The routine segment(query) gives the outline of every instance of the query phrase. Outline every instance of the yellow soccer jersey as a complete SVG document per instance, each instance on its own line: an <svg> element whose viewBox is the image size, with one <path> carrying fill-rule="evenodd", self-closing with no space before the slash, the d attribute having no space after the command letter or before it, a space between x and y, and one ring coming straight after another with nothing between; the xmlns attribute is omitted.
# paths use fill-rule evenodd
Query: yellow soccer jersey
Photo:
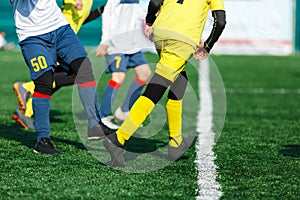
<svg viewBox="0 0 300 200"><path fill-rule="evenodd" d="M204 28L208 14L208 8L212 11L217 10L224 10L224 4L223 0L164 0L164 2L153 25L154 40L157 41L158 40L173 39L185 42L195 47L198 45Z"/></svg>
<svg viewBox="0 0 300 200"><path fill-rule="evenodd" d="M63 6L62 8L62 12L66 18L70 25L76 34L79 31L82 25L85 20L89 15L92 7L93 1L94 0L82 0L83 6L84 7L80 10L75 10L76 0L64 0Z"/></svg>

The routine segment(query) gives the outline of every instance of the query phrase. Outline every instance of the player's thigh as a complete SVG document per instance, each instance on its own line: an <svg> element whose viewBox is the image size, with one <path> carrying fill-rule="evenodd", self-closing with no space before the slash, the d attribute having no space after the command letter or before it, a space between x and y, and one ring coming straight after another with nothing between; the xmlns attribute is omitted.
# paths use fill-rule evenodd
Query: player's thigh
<svg viewBox="0 0 300 200"><path fill-rule="evenodd" d="M57 59L55 49L55 45L52 44L49 39L49 34L45 34L43 35L26 38L26 39L20 42L20 45L24 59L30 71L30 76L32 80L36 79L40 76L47 71L52 70L55 68Z"/></svg>
<svg viewBox="0 0 300 200"><path fill-rule="evenodd" d="M83 58L87 57L87 54L83 46L78 37L74 32L69 25L67 25L62 27L57 30L57 42L56 40L57 49L58 61L61 63L69 64L73 61L79 58Z"/></svg>
<svg viewBox="0 0 300 200"><path fill-rule="evenodd" d="M149 78L151 74L151 70L145 58L143 53L140 51L134 54L128 55L129 57L129 62L128 60L129 65L128 68L133 67L136 73L140 80L145 81L147 81Z"/></svg>
<svg viewBox="0 0 300 200"><path fill-rule="evenodd" d="M187 61L192 55L194 51L193 47L185 43L173 40L168 40L170 41L162 41L160 52L160 59L156 66L155 72L160 75L173 82L178 77L179 73L185 70L185 64Z"/></svg>
<svg viewBox="0 0 300 200"><path fill-rule="evenodd" d="M134 68L136 74L139 79L143 81L148 81L148 80L151 75L151 70L148 64L142 64L144 65L140 65Z"/></svg>
<svg viewBox="0 0 300 200"><path fill-rule="evenodd" d="M125 55L128 57L128 63L127 67L129 67L127 68L140 66L146 64L147 64L146 58L145 57L143 53L141 52L143 51L139 51L133 54L129 54Z"/></svg>

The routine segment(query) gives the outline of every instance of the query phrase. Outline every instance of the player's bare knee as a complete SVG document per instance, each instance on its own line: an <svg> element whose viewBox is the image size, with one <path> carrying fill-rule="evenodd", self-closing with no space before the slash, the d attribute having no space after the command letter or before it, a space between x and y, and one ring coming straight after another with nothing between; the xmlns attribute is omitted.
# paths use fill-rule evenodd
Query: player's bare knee
<svg viewBox="0 0 300 200"><path fill-rule="evenodd" d="M136 67L136 71L135 69L138 78L140 78L138 79L144 82L147 82L149 79L151 75L151 73L152 73L150 68L148 64L144 64L146 65L142 65L138 67Z"/></svg>
<svg viewBox="0 0 300 200"><path fill-rule="evenodd" d="M113 72L112 75L112 80L120 84L122 84L125 79L126 75L126 73L124 72Z"/></svg>

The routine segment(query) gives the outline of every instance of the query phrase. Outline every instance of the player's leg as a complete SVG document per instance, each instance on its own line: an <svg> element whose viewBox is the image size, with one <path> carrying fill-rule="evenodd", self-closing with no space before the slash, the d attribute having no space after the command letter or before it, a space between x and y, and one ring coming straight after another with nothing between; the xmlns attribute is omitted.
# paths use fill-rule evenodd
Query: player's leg
<svg viewBox="0 0 300 200"><path fill-rule="evenodd" d="M18 108L18 109L14 111L12 115L12 119L13 119L25 129L34 129L33 119L31 117L27 117L24 113L24 111L23 111ZM32 101L32 98L31 99Z"/></svg>
<svg viewBox="0 0 300 200"><path fill-rule="evenodd" d="M53 70L49 70L45 72L40 76L34 80L35 86L35 90L33 94L32 102L33 108L35 114L34 119L35 117L35 122L34 122L37 135L37 140L39 141L43 138L50 138L50 120L49 116L50 110L50 98L52 94Z"/></svg>
<svg viewBox="0 0 300 200"><path fill-rule="evenodd" d="M116 109L115 113L115 118L120 121L124 121L128 115L130 109L134 103L141 94L143 87L148 81L151 75L151 70L148 64L147 63L145 58L142 52L141 51L134 54L128 55L129 59L128 63L129 67L133 66L135 71L136 75L135 79L132 82L128 90L125 98L121 106Z"/></svg>
<svg viewBox="0 0 300 200"><path fill-rule="evenodd" d="M168 150L169 159L172 161L179 159L185 151L195 143L195 136L189 136L185 138L182 137L182 100L187 86L188 80L187 75L185 71L181 71L179 75L176 77L175 81L171 84L168 95L168 99L166 104L166 108L168 120L170 140L169 143ZM168 51L175 53L178 57L171 60L173 64L178 66L182 65L183 66L178 68L184 70L186 62L192 54L194 50L192 47L184 43L178 42L169 42ZM163 62L169 66L168 61ZM181 61L185 61L184 63ZM172 58L172 56L169 57Z"/></svg>
<svg viewBox="0 0 300 200"><path fill-rule="evenodd" d="M114 117L111 115L112 111L112 107L115 99L115 97L125 78L126 74L125 72L112 72L112 77L108 82L102 94L102 99L100 109L100 113L101 119L104 124L112 129L117 129L120 127L112 122L112 121Z"/></svg>
<svg viewBox="0 0 300 200"><path fill-rule="evenodd" d="M108 82L102 94L102 102L100 107L101 117L102 118L104 118L110 115L112 107L115 97L125 78L126 74L125 72L112 72L112 77Z"/></svg>
<svg viewBox="0 0 300 200"><path fill-rule="evenodd" d="M57 53L60 60L67 64L72 70L75 73L76 77L75 83L77 84L78 92L86 114L88 122L88 139L100 139L106 136L104 134L99 124L100 120L96 110L98 102L95 101L95 97L97 93L97 84L95 80L93 75L91 63L84 48L76 35L69 26L64 26L57 30L60 37L56 39L60 42L57 45L57 49L59 49ZM76 51L73 50L76 49Z"/></svg>
<svg viewBox="0 0 300 200"><path fill-rule="evenodd" d="M66 75L66 73L64 72L56 72L55 70L54 75L54 79L52 87L53 87L52 94L53 94L57 91L62 87L67 86L74 85L76 77L75 74Z"/></svg>
<svg viewBox="0 0 300 200"><path fill-rule="evenodd" d="M169 86L171 85L172 81L169 80L162 76L157 74L155 72L149 83L146 87L145 91L136 101L132 107L129 113L129 115L126 119L122 124L116 133L118 135L118 139L121 144L124 144L126 140L128 140L135 131L139 128L146 118L151 112L154 107L161 98Z"/></svg>
<svg viewBox="0 0 300 200"><path fill-rule="evenodd" d="M33 96L35 86L33 81L28 81L30 82L15 82L13 87L16 94L18 98L19 108L19 109L14 112L13 117L16 121L22 125L25 129L30 128L30 127L26 125L28 121L28 123L30 123L30 119L27 118L31 118L33 114L32 105L32 94ZM24 115L24 117L16 118L16 116L21 116ZM23 123L22 120L22 119L24 119ZM15 114L18 113L17 115Z"/></svg>
<svg viewBox="0 0 300 200"><path fill-rule="evenodd" d="M104 145L106 149L111 155L111 167L124 167L123 147L125 143L136 131L139 128L146 118L151 112L156 104L161 98L169 86L173 82L155 73L147 85L145 91L142 96L139 97L134 104L131 109L128 116L117 131L114 133L109 135L104 141Z"/></svg>
<svg viewBox="0 0 300 200"><path fill-rule="evenodd" d="M102 122L108 126L113 129L117 129L119 127L110 121L114 118L110 115L112 111L112 106L116 95L124 80L126 76L126 69L128 61L128 57L126 55L122 54L113 54L111 55L107 55L105 56L106 66L106 73L111 73L112 75L111 79L108 82L106 86L103 91L101 99L100 114Z"/></svg>
<svg viewBox="0 0 300 200"><path fill-rule="evenodd" d="M15 111L14 112L12 118L18 123L25 129L34 129L32 118L33 114L34 114L32 106L32 94L33 96L35 86L34 81L30 81L28 82L18 82L14 83L14 89L18 97L18 100L20 108ZM54 77L52 93L53 94L62 87L65 86L73 85L75 81L75 76L74 74L68 75L67 76L65 72L55 70L54 75Z"/></svg>
<svg viewBox="0 0 300 200"><path fill-rule="evenodd" d="M184 65L193 52L193 47L191 50L185 57L175 51L178 49L185 51L184 49L179 49L183 44L175 42L169 42L165 45L158 44L159 47L163 47L160 51L160 59L156 67L155 73L147 86L145 91L142 96L137 99L130 111L129 115L120 127L116 132L116 136L113 134L108 137L105 141L105 147L108 151L112 157L112 161L116 160L120 160L121 154L116 155L113 151L116 151L116 149L112 144L116 145L118 148L123 146L126 141L131 137L145 119L150 113L154 107L156 103L160 100L168 86L175 82L180 73L180 72L184 70ZM178 159L177 155L181 155L193 144L189 143L186 146L186 140L180 144L177 144L181 147L169 148L169 154L173 160L174 156ZM192 137L193 141L195 141L195 137ZM182 47L185 48L190 48L188 47Z"/></svg>
<svg viewBox="0 0 300 200"><path fill-rule="evenodd" d="M169 144L174 147L178 147L179 143L180 145L182 141L182 100L187 86L188 80L187 75L185 71L182 71L175 81L172 84L168 93L168 99L166 104L166 108L168 120L169 130L170 137L171 139Z"/></svg>
<svg viewBox="0 0 300 200"><path fill-rule="evenodd" d="M169 131L170 138L168 149L168 154L170 161L174 161L180 158L187 149L192 146L195 142L195 136L189 136L185 138L182 137L182 100L187 86L188 80L187 75L185 71L180 73L180 74L171 86L168 95L168 99L166 105L167 115L168 119Z"/></svg>
<svg viewBox="0 0 300 200"><path fill-rule="evenodd" d="M34 82L32 81L28 81L30 82L25 82L22 84L25 89L32 95L33 95L35 87Z"/></svg>
<svg viewBox="0 0 300 200"><path fill-rule="evenodd" d="M33 121L31 118L33 114L32 105L32 95L34 91L34 85L33 81L29 81L31 82L18 82L14 83L14 90L18 98L19 106L19 108L13 112L12 118L18 123L25 129L34 129Z"/></svg>
<svg viewBox="0 0 300 200"><path fill-rule="evenodd" d="M35 87L32 100L32 104L34 113L34 123L35 129L37 136L37 142L34 148L36 152L39 152L49 154L57 154L59 153L53 146L50 140L50 121L49 117L50 107L50 99L52 92L53 73L56 61L56 56L55 47L50 45L49 44L53 44L52 37L53 31L51 33L33 37L30 37L20 42L20 46L25 60L29 68L30 72L30 78L34 81ZM48 45L45 45L46 42Z"/></svg>
<svg viewBox="0 0 300 200"><path fill-rule="evenodd" d="M33 81L29 81L31 82L15 82L13 86L13 88L17 96L20 109L22 110L26 110L26 103L28 99L33 93L34 89L34 85Z"/></svg>

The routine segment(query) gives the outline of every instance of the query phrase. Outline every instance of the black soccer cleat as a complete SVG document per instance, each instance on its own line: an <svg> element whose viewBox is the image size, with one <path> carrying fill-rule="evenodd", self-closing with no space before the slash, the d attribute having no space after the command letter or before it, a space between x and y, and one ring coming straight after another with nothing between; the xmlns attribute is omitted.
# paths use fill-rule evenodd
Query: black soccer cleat
<svg viewBox="0 0 300 200"><path fill-rule="evenodd" d="M177 147L173 147L169 145L168 148L168 156L170 161L175 161L179 159L188 149L194 145L196 141L196 137L191 135L186 138L183 138L182 143Z"/></svg>
<svg viewBox="0 0 300 200"><path fill-rule="evenodd" d="M117 135L115 133L106 137L103 142L104 146L109 153L111 157L110 167L123 167L125 166L125 162L123 154L124 149L123 145L120 144L117 139Z"/></svg>
<svg viewBox="0 0 300 200"><path fill-rule="evenodd" d="M49 138L42 138L40 141L35 144L34 148L34 152L36 153L49 154L56 155L60 154L60 152L54 148L54 147Z"/></svg>
<svg viewBox="0 0 300 200"><path fill-rule="evenodd" d="M114 134L117 129L112 129L107 126L106 126L100 119L99 124L102 130L106 136L113 134Z"/></svg>
<svg viewBox="0 0 300 200"><path fill-rule="evenodd" d="M103 130L99 124L94 125L91 129L90 127L88 130L88 140L99 140L104 138L105 136L105 134Z"/></svg>

